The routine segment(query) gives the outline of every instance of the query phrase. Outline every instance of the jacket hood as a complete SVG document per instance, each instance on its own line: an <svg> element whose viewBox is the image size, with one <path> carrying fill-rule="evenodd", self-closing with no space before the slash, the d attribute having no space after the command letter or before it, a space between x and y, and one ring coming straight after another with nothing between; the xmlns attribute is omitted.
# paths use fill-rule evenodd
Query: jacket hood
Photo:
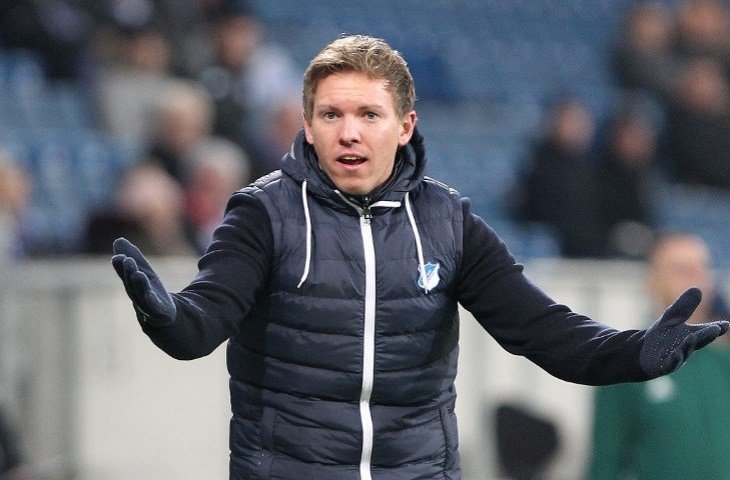
<svg viewBox="0 0 730 480"><path fill-rule="evenodd" d="M308 278L312 256L313 227L307 198L311 196L337 210L353 215L373 215L369 207L399 207L404 204L416 244L417 260L422 278L426 279L426 270L420 234L408 195L422 184L426 161L423 138L415 128L412 137L408 144L398 149L393 172L387 182L377 191L366 196L351 196L338 192L333 182L319 167L316 153L311 145L305 139L304 130L300 131L288 154L282 160L282 172L293 179L301 188L306 232L305 237L305 266L297 288L301 287ZM424 282L423 289L427 294L430 289Z"/></svg>
<svg viewBox="0 0 730 480"><path fill-rule="evenodd" d="M299 184L307 180L307 189L310 194L321 200L341 206L343 202L340 196L336 193L336 187L329 177L319 168L318 159L313 147L307 142L302 129L298 134L289 152L283 157L281 169L283 173L291 177ZM384 186L369 196L369 203L382 200L389 201L402 201L406 193L415 189L423 179L426 162L425 149L423 145L423 138L415 128L412 137L408 144L398 149L393 173ZM363 198L359 196L354 196L349 199L358 203L363 203Z"/></svg>

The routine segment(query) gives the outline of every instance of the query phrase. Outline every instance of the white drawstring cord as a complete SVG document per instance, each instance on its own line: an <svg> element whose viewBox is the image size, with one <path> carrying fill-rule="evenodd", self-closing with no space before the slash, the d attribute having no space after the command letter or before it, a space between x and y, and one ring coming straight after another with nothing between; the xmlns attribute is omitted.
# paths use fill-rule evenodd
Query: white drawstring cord
<svg viewBox="0 0 730 480"><path fill-rule="evenodd" d="M306 232L306 250L305 267L301 278L297 288L300 288L301 286L307 278L309 273L311 260L312 238L311 218L307 198L307 180L304 180L301 187L302 195L302 202L305 214Z"/></svg>
<svg viewBox="0 0 730 480"><path fill-rule="evenodd" d="M411 204L409 198L409 192L407 192L405 196L405 204L407 213L411 227L414 233L416 243L417 253L419 265L420 277L423 283L423 289L426 294L429 294L428 280L427 282L426 272L420 235L412 210Z"/></svg>
<svg viewBox="0 0 730 480"><path fill-rule="evenodd" d="M409 192L405 194L405 203L408 219L414 234L416 244L420 275L423 285L423 290L427 295L430 291L427 280L421 240L419 231L412 210L409 197ZM300 288L307 278L310 270L312 242L312 235L311 218L307 198L307 182L305 179L302 184L302 202L305 214L306 230L306 251L305 268L297 288ZM398 202L379 201L370 207L396 207L401 204ZM361 213L362 209L350 201L338 191L334 190L344 201L352 206Z"/></svg>

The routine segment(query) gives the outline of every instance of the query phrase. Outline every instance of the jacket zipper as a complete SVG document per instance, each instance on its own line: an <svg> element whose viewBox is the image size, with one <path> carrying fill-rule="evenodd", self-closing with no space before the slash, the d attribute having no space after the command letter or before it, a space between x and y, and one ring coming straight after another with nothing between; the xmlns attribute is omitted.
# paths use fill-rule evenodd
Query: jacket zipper
<svg viewBox="0 0 730 480"><path fill-rule="evenodd" d="M376 287L375 253L371 227L372 217L369 206L365 206L360 213L360 225L364 248L365 268L365 296L363 346L362 385L359 405L363 437L360 466L360 480L371 480L371 464L374 436L373 425L370 407L370 403L374 380L375 327Z"/></svg>
<svg viewBox="0 0 730 480"><path fill-rule="evenodd" d="M370 197L365 197L363 205L359 205L349 199L336 189L336 194L346 203L359 212L361 233L363 242L365 265L365 298L363 340L362 383L359 406L362 430L362 445L360 467L360 480L372 480L371 468L374 439L374 431L370 405L374 381L375 333L376 291L376 262L374 244L371 227L372 214L371 208L376 207L395 208L400 207L401 203L396 201L378 201L372 204Z"/></svg>

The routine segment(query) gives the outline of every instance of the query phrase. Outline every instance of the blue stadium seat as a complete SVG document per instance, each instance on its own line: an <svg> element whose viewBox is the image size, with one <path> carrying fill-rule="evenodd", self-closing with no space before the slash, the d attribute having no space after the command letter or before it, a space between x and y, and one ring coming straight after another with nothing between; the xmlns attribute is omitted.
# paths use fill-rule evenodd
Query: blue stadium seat
<svg viewBox="0 0 730 480"><path fill-rule="evenodd" d="M11 128L0 127L0 151L8 155L12 161L26 168L29 166L31 151L31 140L32 136L22 129L10 127Z"/></svg>
<svg viewBox="0 0 730 480"><path fill-rule="evenodd" d="M486 221L493 228L497 234L505 243L510 252L518 262L525 262L533 259L544 258L552 258L560 256L560 249L556 234L549 228L543 225L530 223L530 224L519 225L509 222L491 220L487 216Z"/></svg>
<svg viewBox="0 0 730 480"><path fill-rule="evenodd" d="M24 96L31 96L36 94L43 89L45 81L45 69L40 56L29 50L17 49L12 50L4 50L0 56L0 90L3 96L13 97Z"/></svg>
<svg viewBox="0 0 730 480"><path fill-rule="evenodd" d="M125 169L129 167L138 156L138 146L126 144L93 130L60 130L48 129L15 144L0 136L0 148L4 147L24 161L34 183L31 218L32 243L31 250L36 253L55 252L72 252L79 244L87 216L92 210L109 206L115 189L115 183Z"/></svg>

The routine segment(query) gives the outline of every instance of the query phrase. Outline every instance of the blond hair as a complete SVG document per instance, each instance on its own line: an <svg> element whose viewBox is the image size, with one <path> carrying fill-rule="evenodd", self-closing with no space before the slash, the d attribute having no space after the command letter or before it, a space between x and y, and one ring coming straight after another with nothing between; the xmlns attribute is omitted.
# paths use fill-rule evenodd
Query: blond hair
<svg viewBox="0 0 730 480"><path fill-rule="evenodd" d="M305 115L308 120L312 119L315 93L320 82L331 74L343 72L354 72L361 73L372 79L384 79L394 99L396 113L402 118L413 109L416 97L413 79L405 61L399 52L390 47L384 40L362 35L354 35L341 37L329 44L312 59L304 74L303 85L303 106Z"/></svg>

